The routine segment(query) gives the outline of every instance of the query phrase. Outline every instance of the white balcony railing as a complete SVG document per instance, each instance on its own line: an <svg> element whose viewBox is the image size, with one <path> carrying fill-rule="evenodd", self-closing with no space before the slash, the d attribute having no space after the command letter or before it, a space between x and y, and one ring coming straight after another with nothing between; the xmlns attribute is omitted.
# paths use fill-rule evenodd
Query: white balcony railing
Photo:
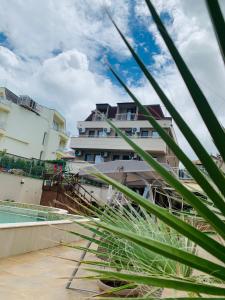
<svg viewBox="0 0 225 300"><path fill-rule="evenodd" d="M5 100L5 98L1 96L0 97L0 104L2 104L9 107L11 106L11 102L7 100Z"/></svg>
<svg viewBox="0 0 225 300"><path fill-rule="evenodd" d="M69 137L70 136L70 132L65 130L66 129L57 126L53 124L52 129L56 131L64 134Z"/></svg>
<svg viewBox="0 0 225 300"><path fill-rule="evenodd" d="M59 146L57 149L57 152L65 152L66 148L64 147Z"/></svg>
<svg viewBox="0 0 225 300"><path fill-rule="evenodd" d="M123 121L128 121L137 120L137 114L135 113L131 113L127 112L129 113L125 113L117 114L116 116L116 120Z"/></svg>
<svg viewBox="0 0 225 300"><path fill-rule="evenodd" d="M106 135L108 134L104 135L82 135L75 137L72 138L104 138L113 139L122 138L119 136ZM133 135L128 135L129 138L134 139L160 139L160 136L159 135L155 136L150 136L149 134L149 136Z"/></svg>
<svg viewBox="0 0 225 300"><path fill-rule="evenodd" d="M78 137L72 137L71 139L71 143L70 147L78 149L93 149L116 150L127 150L129 151L133 149L120 137L106 136L107 137L97 136L90 136L92 137L84 136L80 136ZM135 143L147 151L157 152L165 154L167 150L167 148L165 142L160 138L143 138L134 136L130 137L135 140Z"/></svg>
<svg viewBox="0 0 225 300"><path fill-rule="evenodd" d="M0 129L5 130L6 126L6 122L4 121L0 121Z"/></svg>

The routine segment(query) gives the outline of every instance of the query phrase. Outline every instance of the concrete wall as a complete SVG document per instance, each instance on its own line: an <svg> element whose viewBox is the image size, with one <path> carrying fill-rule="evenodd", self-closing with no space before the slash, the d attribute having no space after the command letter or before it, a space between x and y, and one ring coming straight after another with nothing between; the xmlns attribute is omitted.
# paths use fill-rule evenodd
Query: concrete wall
<svg viewBox="0 0 225 300"><path fill-rule="evenodd" d="M103 202L107 202L108 192L108 188L103 187L99 187L91 185L86 184L82 184L83 187L97 199L95 200L100 200L98 201L105 203Z"/></svg>
<svg viewBox="0 0 225 300"><path fill-rule="evenodd" d="M68 243L81 240L82 239L77 236L64 231L73 231L88 235L90 233L82 227L69 221L63 221L59 222L46 222L32 223L25 224L27 223L7 224L2 224L0 227L0 258L4 257L8 257L24 253L57 246L61 242ZM80 222L87 222L84 220L80 220ZM58 228L63 229L63 231L58 229ZM49 226L52 224L54 226Z"/></svg>
<svg viewBox="0 0 225 300"><path fill-rule="evenodd" d="M113 120L113 123L119 128L143 128L152 128L148 121L137 120L136 122L135 120L129 121L123 121ZM80 128L110 128L110 125L105 121L80 121L78 122L77 123L77 127ZM161 126L165 128L169 128L171 126L172 122L173 121L165 119L163 120L158 120L158 122Z"/></svg>
<svg viewBox="0 0 225 300"><path fill-rule="evenodd" d="M70 147L74 148L75 149L98 149L102 151L107 150L119 150L132 151L132 147L128 145L126 141L121 138L109 137L101 137L95 138L97 137L91 138L85 137L79 136L81 137L72 137ZM133 141L140 147L144 150L151 152L165 154L167 149L166 150L166 145L164 141L162 139L158 138L152 138L148 137L150 138L134 138Z"/></svg>
<svg viewBox="0 0 225 300"><path fill-rule="evenodd" d="M4 173L0 173L0 200L6 200L8 199L13 200L19 202L35 204L40 204L41 195L42 191L42 180L38 179L36 179L20 176ZM23 182L25 183L21 184L21 180L25 181Z"/></svg>

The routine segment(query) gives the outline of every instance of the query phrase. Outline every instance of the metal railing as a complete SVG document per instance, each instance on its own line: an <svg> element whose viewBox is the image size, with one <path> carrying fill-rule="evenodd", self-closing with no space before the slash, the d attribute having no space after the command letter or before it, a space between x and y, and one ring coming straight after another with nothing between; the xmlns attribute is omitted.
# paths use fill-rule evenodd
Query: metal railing
<svg viewBox="0 0 225 300"><path fill-rule="evenodd" d="M135 113L119 113L121 114L116 114L115 120L116 118L116 120L125 121L125 120L128 121L136 120L137 118L137 114Z"/></svg>
<svg viewBox="0 0 225 300"><path fill-rule="evenodd" d="M42 110L41 106L30 97L26 95L21 95L18 100L18 104L21 106L22 106L39 114Z"/></svg>
<svg viewBox="0 0 225 300"><path fill-rule="evenodd" d="M100 135L80 135L78 136L73 137L76 138L118 138L123 139L119 136L105 135L104 136ZM160 136L143 136L134 134L128 137L130 138L145 139L160 139Z"/></svg>
<svg viewBox="0 0 225 300"><path fill-rule="evenodd" d="M106 115L105 114L95 113L92 118L92 121L105 121L106 119Z"/></svg>

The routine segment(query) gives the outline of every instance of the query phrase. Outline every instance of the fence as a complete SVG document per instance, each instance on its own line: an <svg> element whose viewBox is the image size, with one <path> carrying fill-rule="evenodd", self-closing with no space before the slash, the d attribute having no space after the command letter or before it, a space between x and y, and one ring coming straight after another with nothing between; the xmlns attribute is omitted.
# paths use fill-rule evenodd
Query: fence
<svg viewBox="0 0 225 300"><path fill-rule="evenodd" d="M5 172L13 174L18 175L26 176L34 178L43 178L44 173L53 173L57 172L61 165L63 165L63 170L65 167L65 162L57 161L44 161L36 159L30 159L6 153L4 151L0 151L0 172Z"/></svg>

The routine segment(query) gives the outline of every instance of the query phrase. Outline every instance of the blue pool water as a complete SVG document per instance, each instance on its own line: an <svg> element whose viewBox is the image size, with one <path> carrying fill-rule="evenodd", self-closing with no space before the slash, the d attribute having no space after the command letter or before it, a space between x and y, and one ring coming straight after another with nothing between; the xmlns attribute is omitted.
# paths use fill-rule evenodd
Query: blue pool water
<svg viewBox="0 0 225 300"><path fill-rule="evenodd" d="M0 210L0 223L14 223L29 222L46 221L46 218L42 217L34 216L23 215L15 213L3 211L2 213Z"/></svg>
<svg viewBox="0 0 225 300"><path fill-rule="evenodd" d="M51 221L59 219L57 217L51 218L48 213L36 210L26 209L15 207L0 206L0 224L13 223L35 222Z"/></svg>

